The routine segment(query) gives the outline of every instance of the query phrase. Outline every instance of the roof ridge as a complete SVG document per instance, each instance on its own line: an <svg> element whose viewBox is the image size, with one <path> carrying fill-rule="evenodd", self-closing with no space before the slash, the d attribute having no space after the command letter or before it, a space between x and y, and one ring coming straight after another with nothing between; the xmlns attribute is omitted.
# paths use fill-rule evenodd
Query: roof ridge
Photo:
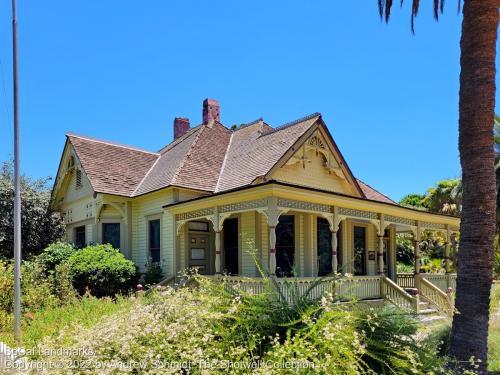
<svg viewBox="0 0 500 375"><path fill-rule="evenodd" d="M253 125L257 123L262 121L263 123L263 119L264 118L260 117L259 118L255 120L248 123L241 124L238 128L233 131L235 132L242 129Z"/></svg>
<svg viewBox="0 0 500 375"><path fill-rule="evenodd" d="M175 139L170 143L161 148L158 152L158 153L162 154L168 151L169 151L176 146L181 143L195 132L195 130L197 130L203 125L198 125L194 127L189 129L186 133L176 139Z"/></svg>
<svg viewBox="0 0 500 375"><path fill-rule="evenodd" d="M314 113L303 117L284 124L270 130L266 132L263 132L261 136L263 136L274 133L292 126L306 121L311 119L315 117L321 117L321 113L317 112Z"/></svg>
<svg viewBox="0 0 500 375"><path fill-rule="evenodd" d="M223 174L224 169L226 165L226 163L231 145L233 140L234 132L232 132L230 136L230 139L227 146L225 153L223 162L220 169L219 175L217 179L217 183L215 187L214 191L217 192L219 187L220 181Z"/></svg>
<svg viewBox="0 0 500 375"><path fill-rule="evenodd" d="M191 154L192 151L199 139L201 134L205 128L202 123L200 130L196 135L196 139L191 143L189 150L182 159L182 160L174 174L171 180L172 184L175 184L177 178L180 171Z"/></svg>
<svg viewBox="0 0 500 375"><path fill-rule="evenodd" d="M119 147L126 148L131 150L150 154L155 155L159 155L157 154L159 153L150 151L136 147L122 144L114 142L104 140L87 136L85 136L70 132L67 132L66 135L68 137L73 137L83 139L90 141L109 145Z"/></svg>
<svg viewBox="0 0 500 375"><path fill-rule="evenodd" d="M134 197L139 189L140 188L147 177L156 165L160 160L162 156L163 155L159 155L153 164L152 164L150 168L143 177L134 190L131 194L132 197Z"/></svg>

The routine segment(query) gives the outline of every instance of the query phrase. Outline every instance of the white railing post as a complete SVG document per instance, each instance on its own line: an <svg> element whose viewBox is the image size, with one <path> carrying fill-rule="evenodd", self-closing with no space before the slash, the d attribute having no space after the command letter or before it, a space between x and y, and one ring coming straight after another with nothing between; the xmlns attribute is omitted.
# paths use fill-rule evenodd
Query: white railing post
<svg viewBox="0 0 500 375"><path fill-rule="evenodd" d="M220 230L216 230L218 231L215 231L215 268L216 274L220 274L221 272L221 234Z"/></svg>

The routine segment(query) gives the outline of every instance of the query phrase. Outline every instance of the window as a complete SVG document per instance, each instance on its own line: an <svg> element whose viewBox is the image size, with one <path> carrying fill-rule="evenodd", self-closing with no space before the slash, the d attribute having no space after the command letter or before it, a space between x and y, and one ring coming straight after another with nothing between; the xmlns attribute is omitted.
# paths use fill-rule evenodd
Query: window
<svg viewBox="0 0 500 375"><path fill-rule="evenodd" d="M276 275L279 277L288 277L293 276L294 257L295 249L295 242L294 219L294 215L284 215L279 217L279 222L275 230L276 232Z"/></svg>
<svg viewBox="0 0 500 375"><path fill-rule="evenodd" d="M209 231L209 227L208 222L195 221L192 221L188 222L188 229L191 231L200 231L207 232Z"/></svg>
<svg viewBox="0 0 500 375"><path fill-rule="evenodd" d="M82 248L86 246L86 230L85 226L79 226L74 229L75 231L75 240L74 242L76 247L78 248Z"/></svg>
<svg viewBox="0 0 500 375"><path fill-rule="evenodd" d="M238 275L238 266L239 262L238 257L238 244L239 240L238 235L238 221L237 217L232 219L225 219L223 229L224 237L224 251L225 269L229 275Z"/></svg>
<svg viewBox="0 0 500 375"><path fill-rule="evenodd" d="M77 169L76 172L76 178L75 185L76 189L78 189L82 187L82 171L79 169Z"/></svg>
<svg viewBox="0 0 500 375"><path fill-rule="evenodd" d="M118 223L103 223L102 226L102 243L105 244L110 244L113 248L118 249L120 249L120 224Z"/></svg>
<svg viewBox="0 0 500 375"><path fill-rule="evenodd" d="M354 275L364 275L366 271L365 268L366 241L366 227L361 227L355 226L354 229Z"/></svg>
<svg viewBox="0 0 500 375"><path fill-rule="evenodd" d="M152 263L160 263L160 221L161 220L157 219L149 221L149 253Z"/></svg>

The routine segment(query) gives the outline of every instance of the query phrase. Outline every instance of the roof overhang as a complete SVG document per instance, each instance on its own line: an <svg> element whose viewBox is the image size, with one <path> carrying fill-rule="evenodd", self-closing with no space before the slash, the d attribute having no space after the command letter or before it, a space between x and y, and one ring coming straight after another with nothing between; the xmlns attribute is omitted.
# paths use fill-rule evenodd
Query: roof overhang
<svg viewBox="0 0 500 375"><path fill-rule="evenodd" d="M454 228L458 228L460 223L460 218L453 216L428 212L405 207L395 204L371 200L366 198L350 196L342 194L317 189L309 188L276 181L270 181L257 185L253 185L210 195L210 196L195 198L190 200L169 204L162 207L173 214L175 214L217 206L270 197L277 197L286 199L304 201L312 203L341 207L351 209L373 212L380 214L396 216L414 220L446 225Z"/></svg>

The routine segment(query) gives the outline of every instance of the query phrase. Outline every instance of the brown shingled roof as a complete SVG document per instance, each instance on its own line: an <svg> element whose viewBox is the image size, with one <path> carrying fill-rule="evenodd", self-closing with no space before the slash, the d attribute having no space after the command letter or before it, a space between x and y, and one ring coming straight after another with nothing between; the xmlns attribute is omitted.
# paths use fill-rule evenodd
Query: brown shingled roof
<svg viewBox="0 0 500 375"><path fill-rule="evenodd" d="M132 197L144 194L170 186L176 186L216 193L231 190L252 184L257 178L266 175L301 137L322 118L319 112L277 128L273 128L260 119L231 131L218 122L203 124L191 129L184 135L155 153L127 146L73 134L67 134L68 140L74 148L85 172L95 192ZM391 199L359 180L356 180L366 198L373 200L395 204Z"/></svg>
<svg viewBox="0 0 500 375"><path fill-rule="evenodd" d="M67 138L75 150L84 171L89 179L93 189L96 192L126 196L132 196L133 192L151 167L158 158L159 154L150 152L127 146L121 145L73 134L67 134Z"/></svg>
<svg viewBox="0 0 500 375"><path fill-rule="evenodd" d="M398 203L394 201L385 195L381 193L362 181L358 179L357 180L357 181L361 188L366 198L372 200L388 203L396 204Z"/></svg>

